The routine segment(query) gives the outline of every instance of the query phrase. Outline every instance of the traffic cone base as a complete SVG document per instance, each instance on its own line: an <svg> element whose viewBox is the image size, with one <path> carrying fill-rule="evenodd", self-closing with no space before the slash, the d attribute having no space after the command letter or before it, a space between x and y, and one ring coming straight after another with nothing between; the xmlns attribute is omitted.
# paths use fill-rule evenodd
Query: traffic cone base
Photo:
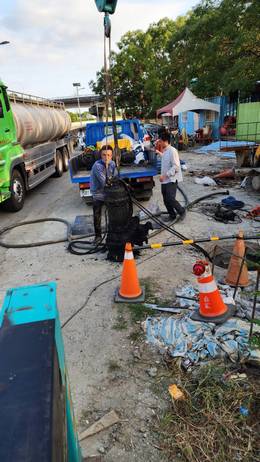
<svg viewBox="0 0 260 462"><path fill-rule="evenodd" d="M145 300L145 287L141 286L141 293L139 296L132 298L122 296L119 291L121 289L116 289L114 301L117 303L133 303L144 302Z"/></svg>
<svg viewBox="0 0 260 462"><path fill-rule="evenodd" d="M137 271L132 249L131 243L126 243L125 250L121 283L120 287L116 292L114 301L123 303L127 302L131 303L135 303L144 301L145 297L145 292L143 287L140 287L138 279Z"/></svg>
<svg viewBox="0 0 260 462"><path fill-rule="evenodd" d="M234 315L236 309L235 305L226 305L223 300L213 276L211 270L210 266L207 261L200 261L202 260L196 262L193 268L193 272L197 277L199 292L199 309L192 313L191 318L192 320L206 322L211 322L217 324L221 324Z"/></svg>
<svg viewBox="0 0 260 462"><path fill-rule="evenodd" d="M227 284L232 287L237 287L235 286L242 287L247 287L249 284L249 280L248 280L243 283L242 284L241 279L240 277L238 285L237 283L237 278L236 281L234 279L226 277L224 280L225 284ZM242 275L243 277L244 268L242 271ZM246 280L246 277L245 278Z"/></svg>
<svg viewBox="0 0 260 462"><path fill-rule="evenodd" d="M195 321L210 322L217 324L219 324L223 323L233 316L235 314L236 310L236 306L234 305L225 305L227 309L226 312L220 315L216 316L207 317L200 314L199 309L198 311L194 311L191 316L191 319Z"/></svg>

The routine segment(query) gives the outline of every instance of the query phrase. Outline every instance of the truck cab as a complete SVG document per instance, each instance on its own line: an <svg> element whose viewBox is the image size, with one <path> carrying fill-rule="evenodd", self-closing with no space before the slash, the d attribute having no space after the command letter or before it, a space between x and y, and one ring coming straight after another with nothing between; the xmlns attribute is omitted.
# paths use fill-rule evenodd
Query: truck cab
<svg viewBox="0 0 260 462"><path fill-rule="evenodd" d="M52 175L59 177L68 169L69 158L72 150L72 140L70 136L71 122L69 116L66 112L63 103L54 102L35 96L14 92L7 92L7 88L0 80L0 204L6 211L15 212L21 210L24 204L26 191L32 189Z"/></svg>
<svg viewBox="0 0 260 462"><path fill-rule="evenodd" d="M13 180L19 203L19 198L21 195L22 190L25 186L22 177L23 174L22 159L23 150L17 141L15 124L6 88L6 86L0 81L0 203L11 198L10 183L11 179L10 177L13 173L14 167L16 167L16 171Z"/></svg>

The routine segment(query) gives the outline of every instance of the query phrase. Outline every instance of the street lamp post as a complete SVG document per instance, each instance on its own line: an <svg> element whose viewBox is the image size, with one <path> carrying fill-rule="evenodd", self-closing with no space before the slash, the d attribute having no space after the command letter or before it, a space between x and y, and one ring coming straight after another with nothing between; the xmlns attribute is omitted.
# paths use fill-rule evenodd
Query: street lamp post
<svg viewBox="0 0 260 462"><path fill-rule="evenodd" d="M76 87L76 91L78 107L78 110L80 122L80 127L82 130L82 118L80 105L79 96L79 89L81 86L82 85L78 82L74 82L76 83L73 83L73 87Z"/></svg>

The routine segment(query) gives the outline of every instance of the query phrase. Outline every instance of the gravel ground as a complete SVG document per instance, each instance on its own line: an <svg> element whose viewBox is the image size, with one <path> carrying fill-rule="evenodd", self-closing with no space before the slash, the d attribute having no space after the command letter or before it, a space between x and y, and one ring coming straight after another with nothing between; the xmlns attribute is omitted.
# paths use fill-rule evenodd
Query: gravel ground
<svg viewBox="0 0 260 462"><path fill-rule="evenodd" d="M114 292L119 283L118 279L99 287L90 298L84 309L63 330L67 365L70 379L75 414L80 432L111 409L116 410L121 418L121 423L84 441L82 445L84 455L90 456L100 454L105 462L149 462L165 460L156 443L156 436L151 430L151 422L164 412L169 402L167 390L161 390L159 395L155 390L161 372L161 358L143 341L134 342L131 333L140 331L140 323L130 323L128 313L123 313L113 301ZM106 261L105 254L81 257L72 255L66 251L66 243L51 246L26 249L2 249L0 254L1 276L0 303L7 288L49 281L56 281L59 312L62 322L86 302L89 292L101 282L121 274L121 265ZM61 217L73 222L76 215L92 215L92 210L81 201L77 189L71 185L68 174L59 179L50 179L29 194L23 210L15 214L0 213L1 227L27 220L48 217ZM195 282L191 267L199 255L190 247L167 247L164 251L152 250L143 251L138 260L138 277L147 281L160 300L172 299L175 286L181 286L187 281ZM199 155L184 152L179 155L186 162L188 169L185 174L183 186L190 201L202 195L228 188L233 196L244 201L247 209L259 205L259 194L247 192L239 187L239 183L227 179L223 187L207 187L195 184L191 171L197 175L233 166L234 160L223 160L211 155ZM251 234L259 228L259 223L245 219L239 224L222 224L200 213L194 208L181 223L176 223L175 228L189 238L238 233L239 228ZM8 241L30 242L41 239L52 239L66 234L62 224L54 223L17 228L9 234ZM159 183L157 178L153 199L143 204L149 208L157 204L163 209ZM168 233L164 231L152 241L161 242L169 238ZM127 320L123 330L116 327L120 316ZM152 367L158 368L154 378L147 371ZM209 200L218 202L221 197ZM223 270L218 270L217 274L221 275ZM250 273L253 280L255 275Z"/></svg>

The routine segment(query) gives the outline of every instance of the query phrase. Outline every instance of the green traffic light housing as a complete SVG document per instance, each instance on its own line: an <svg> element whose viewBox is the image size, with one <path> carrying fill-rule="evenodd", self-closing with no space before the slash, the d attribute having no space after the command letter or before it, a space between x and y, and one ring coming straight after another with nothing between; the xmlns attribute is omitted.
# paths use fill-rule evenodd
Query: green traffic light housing
<svg viewBox="0 0 260 462"><path fill-rule="evenodd" d="M117 5L117 0L95 0L96 5L99 11L102 12L112 14L114 13Z"/></svg>

